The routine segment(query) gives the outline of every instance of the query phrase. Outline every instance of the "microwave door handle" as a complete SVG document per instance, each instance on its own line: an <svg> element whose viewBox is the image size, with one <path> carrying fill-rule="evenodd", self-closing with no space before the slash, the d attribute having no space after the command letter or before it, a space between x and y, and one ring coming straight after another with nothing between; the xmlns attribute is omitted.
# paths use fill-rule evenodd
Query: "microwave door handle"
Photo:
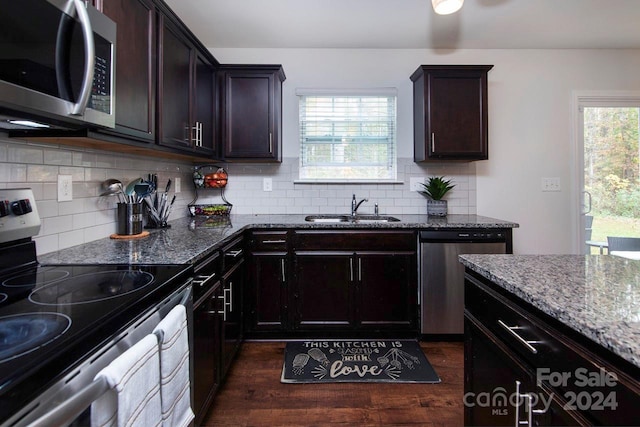
<svg viewBox="0 0 640 427"><path fill-rule="evenodd" d="M83 115L91 94L93 82L95 62L95 47L93 35L93 31L91 27L90 20L84 4L82 0L72 0L75 6L78 18L82 27L82 31L85 45L85 72L78 101L72 108L71 115Z"/></svg>

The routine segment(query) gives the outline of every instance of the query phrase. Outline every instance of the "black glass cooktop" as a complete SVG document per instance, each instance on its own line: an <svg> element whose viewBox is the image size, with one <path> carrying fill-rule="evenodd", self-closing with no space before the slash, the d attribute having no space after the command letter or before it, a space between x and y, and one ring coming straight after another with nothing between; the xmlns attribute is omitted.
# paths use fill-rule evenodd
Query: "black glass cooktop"
<svg viewBox="0 0 640 427"><path fill-rule="evenodd" d="M0 272L0 420L5 418L8 412L26 404L40 392L39 387L44 387L78 362L86 355L108 340L120 329L187 281L191 273L191 267L178 265L58 265L44 266L31 264L23 269Z"/></svg>

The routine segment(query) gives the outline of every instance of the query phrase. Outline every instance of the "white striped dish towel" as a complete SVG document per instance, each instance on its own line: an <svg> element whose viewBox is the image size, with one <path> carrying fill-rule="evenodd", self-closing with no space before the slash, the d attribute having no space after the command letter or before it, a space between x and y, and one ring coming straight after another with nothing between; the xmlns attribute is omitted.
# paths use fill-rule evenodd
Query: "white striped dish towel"
<svg viewBox="0 0 640 427"><path fill-rule="evenodd" d="M160 426L162 422L161 415L160 383L159 378L159 353L157 336L149 334L122 354L97 374L95 378L104 377L111 388L93 403L91 409L91 427L149 427Z"/></svg>
<svg viewBox="0 0 640 427"><path fill-rule="evenodd" d="M160 364L162 420L164 427L186 427L195 418L191 406L191 398L189 372L189 353L187 323L186 310L184 305L176 305L154 329L154 333L158 336L160 344Z"/></svg>

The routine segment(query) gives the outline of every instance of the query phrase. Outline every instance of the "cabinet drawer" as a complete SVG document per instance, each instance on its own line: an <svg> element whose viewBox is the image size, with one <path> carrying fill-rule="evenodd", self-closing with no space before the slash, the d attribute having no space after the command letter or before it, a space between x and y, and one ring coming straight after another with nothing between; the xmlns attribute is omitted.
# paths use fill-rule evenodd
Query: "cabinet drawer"
<svg viewBox="0 0 640 427"><path fill-rule="evenodd" d="M287 236L288 234L286 230L280 231L253 231L250 236L250 245L252 250L257 251L286 251L287 247Z"/></svg>
<svg viewBox="0 0 640 427"><path fill-rule="evenodd" d="M245 245L244 237L240 237L235 239L229 243L223 246L221 250L222 258L222 266L223 264L222 272L223 276L225 274L238 263L241 262L244 257Z"/></svg>
<svg viewBox="0 0 640 427"><path fill-rule="evenodd" d="M194 301L198 301L216 282L220 277L222 262L222 258L218 252L215 252L204 259L196 264L194 268L193 290L194 296Z"/></svg>
<svg viewBox="0 0 640 427"><path fill-rule="evenodd" d="M416 231L398 231L392 230L386 231L371 231L349 230L336 231L312 230L298 230L294 232L293 241L294 250L327 250L354 251L361 250L408 251L415 251L417 247Z"/></svg>
<svg viewBox="0 0 640 427"><path fill-rule="evenodd" d="M546 320L528 312L532 307L527 310L489 287L476 278L466 275L465 280L465 303L466 311L478 320L510 349L528 363L536 375L536 381L552 390L568 403L567 409L582 411L594 424L621 425L635 424L629 417L640 405L640 383L625 371L617 367L622 361L612 362L597 354L567 335L561 325L557 327L549 323L554 319ZM593 350L598 345L593 343ZM618 358L612 354L612 359Z"/></svg>

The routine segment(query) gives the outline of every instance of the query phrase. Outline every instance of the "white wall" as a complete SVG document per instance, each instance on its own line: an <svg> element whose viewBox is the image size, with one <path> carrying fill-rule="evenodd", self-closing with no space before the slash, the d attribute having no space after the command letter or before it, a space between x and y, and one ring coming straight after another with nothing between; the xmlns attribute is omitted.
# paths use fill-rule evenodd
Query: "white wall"
<svg viewBox="0 0 640 427"><path fill-rule="evenodd" d="M577 228L574 224L577 214L576 173L572 115L572 91L640 90L640 50L469 50L453 51L407 50L293 49L215 49L211 51L221 63L282 63L287 77L283 88L284 157L298 157L297 106L296 87L396 87L398 91L398 156L404 159L412 158L412 87L409 77L420 64L493 64L494 68L489 73L489 160L475 163L477 192L477 214L519 222L521 228L514 230L514 252L519 253L569 253L578 251ZM541 177L560 177L562 191L557 193L541 192Z"/></svg>

